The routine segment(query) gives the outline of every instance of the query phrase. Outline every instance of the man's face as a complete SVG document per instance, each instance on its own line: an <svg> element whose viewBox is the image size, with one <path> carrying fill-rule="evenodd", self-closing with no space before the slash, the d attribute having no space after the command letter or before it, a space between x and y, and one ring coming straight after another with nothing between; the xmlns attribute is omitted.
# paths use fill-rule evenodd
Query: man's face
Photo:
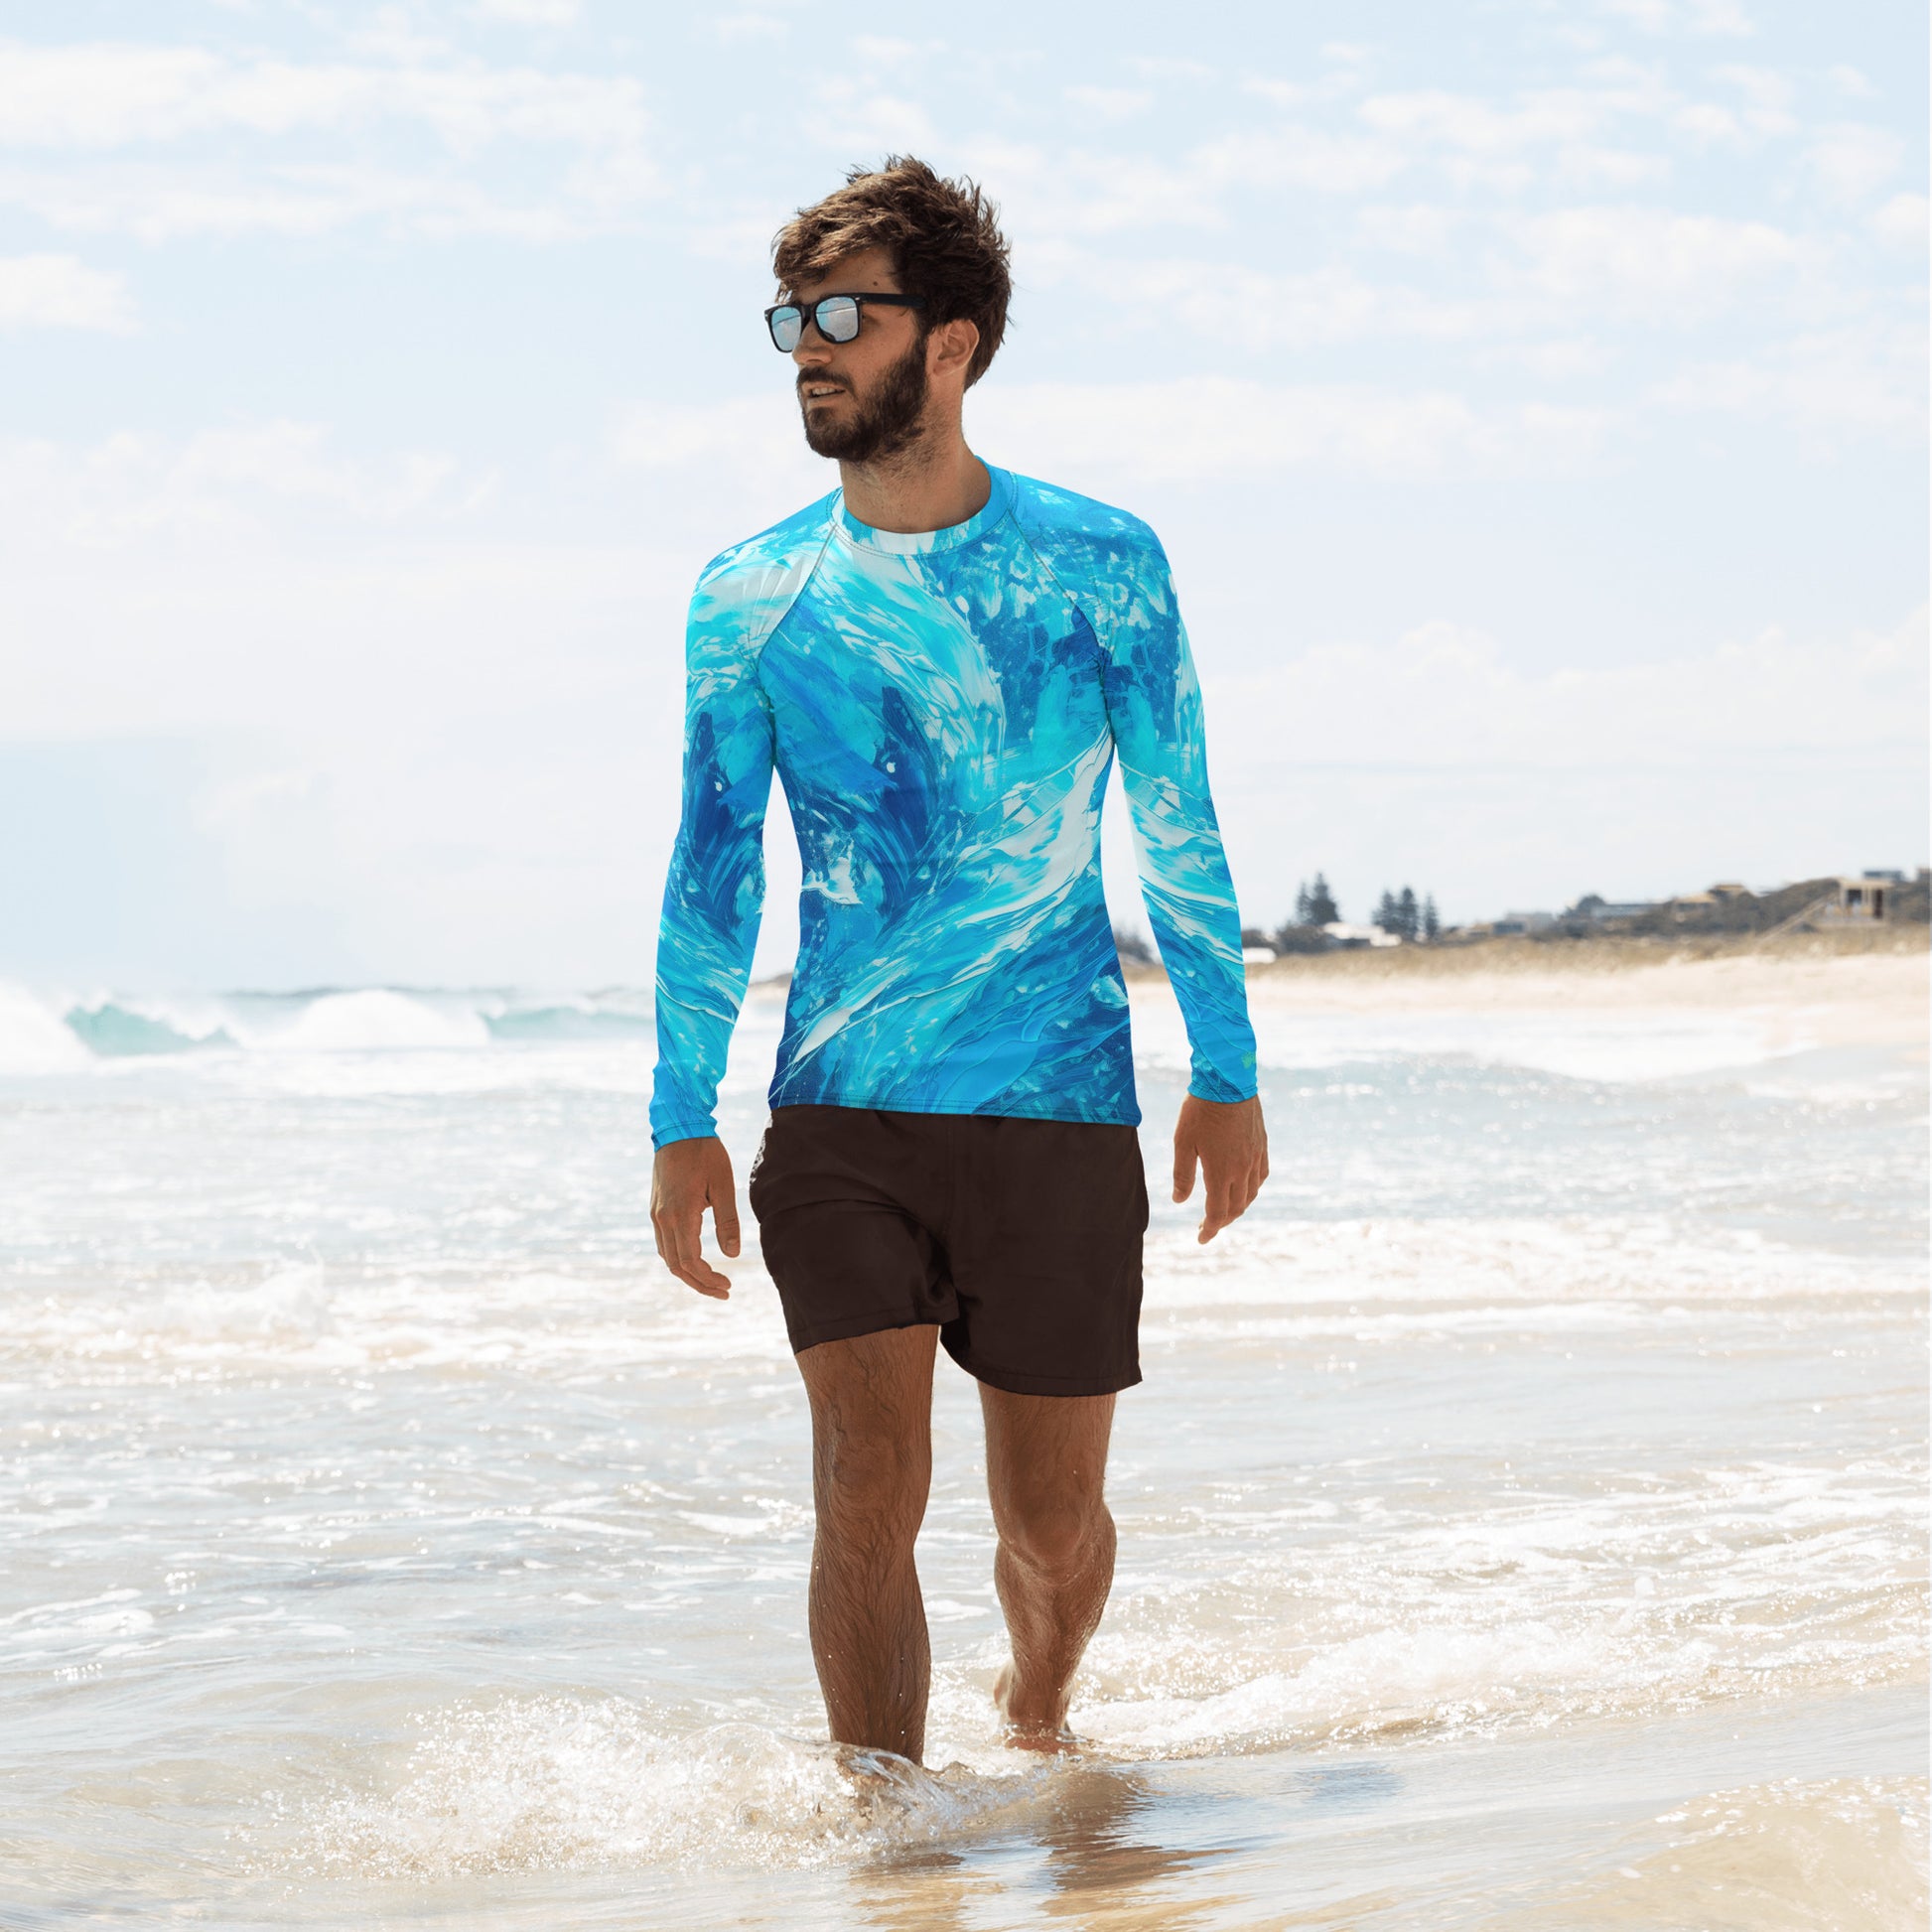
<svg viewBox="0 0 1932 1932"><path fill-rule="evenodd" d="M806 441L816 455L853 463L866 463L897 455L920 436L927 395L925 345L914 310L862 305L859 335L848 343L828 343L809 322L792 353ZM784 297L808 309L824 294L901 293L888 252L869 248L787 289Z"/></svg>

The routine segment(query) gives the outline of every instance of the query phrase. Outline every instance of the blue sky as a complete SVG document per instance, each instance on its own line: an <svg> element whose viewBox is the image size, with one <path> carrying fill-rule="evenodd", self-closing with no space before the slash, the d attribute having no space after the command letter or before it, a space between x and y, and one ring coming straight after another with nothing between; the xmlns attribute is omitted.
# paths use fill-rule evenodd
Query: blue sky
<svg viewBox="0 0 1932 1932"><path fill-rule="evenodd" d="M584 983L647 979L675 802L683 600L704 559L830 485L797 437L784 364L760 337L770 231L850 163L903 148L982 180L1007 212L1019 284L1010 343L968 409L982 454L1139 510L1167 540L1204 678L1215 788L1246 918L1272 925L1318 866L1358 915L1387 885L1434 890L1448 917L1925 860L1925 20L1922 6L1637 0L1306 6L647 9L589 0L438 0L393 4L0 4L0 975L142 984L390 979ZM785 964L796 864L777 808L762 970ZM1138 915L1116 819L1109 893Z"/></svg>

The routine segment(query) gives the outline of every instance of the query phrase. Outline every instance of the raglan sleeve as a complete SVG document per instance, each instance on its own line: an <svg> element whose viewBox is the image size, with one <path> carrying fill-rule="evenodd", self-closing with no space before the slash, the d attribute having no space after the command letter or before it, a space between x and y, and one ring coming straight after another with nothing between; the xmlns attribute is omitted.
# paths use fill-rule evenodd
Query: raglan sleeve
<svg viewBox="0 0 1932 1932"><path fill-rule="evenodd" d="M1144 899L1161 955L1186 1024L1191 1055L1190 1092L1211 1101L1245 1100L1257 1092L1256 1044L1247 1009L1238 909L1208 783L1201 693L1165 554L1149 532L1145 548L1136 546L1097 597L1104 690L1129 809Z"/></svg>
<svg viewBox="0 0 1932 1932"><path fill-rule="evenodd" d="M686 701L680 821L666 879L658 941L654 1004L658 1053L650 1107L653 1146L714 1135L717 1092L747 985L761 915L764 888L762 830L774 762L773 726L745 608L710 571L693 596L686 640Z"/></svg>

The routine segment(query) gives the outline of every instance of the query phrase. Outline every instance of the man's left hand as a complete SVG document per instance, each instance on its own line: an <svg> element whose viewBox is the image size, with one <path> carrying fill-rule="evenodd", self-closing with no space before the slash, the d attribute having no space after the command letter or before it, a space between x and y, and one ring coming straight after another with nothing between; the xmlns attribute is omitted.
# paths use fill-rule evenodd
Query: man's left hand
<svg viewBox="0 0 1932 1932"><path fill-rule="evenodd" d="M1183 1098L1173 1137L1173 1200L1184 1201L1192 1194L1197 1164L1203 1179L1204 1205L1196 1239L1203 1244L1247 1210L1269 1174L1266 1129L1258 1096L1235 1102L1212 1102L1189 1093Z"/></svg>

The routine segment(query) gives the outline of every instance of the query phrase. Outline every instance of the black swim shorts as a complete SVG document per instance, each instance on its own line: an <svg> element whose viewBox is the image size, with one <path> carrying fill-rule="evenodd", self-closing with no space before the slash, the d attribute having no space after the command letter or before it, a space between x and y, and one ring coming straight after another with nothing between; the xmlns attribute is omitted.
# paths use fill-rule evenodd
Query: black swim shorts
<svg viewBox="0 0 1932 1932"><path fill-rule="evenodd" d="M1016 1393L1049 1395L1109 1394L1139 1382L1138 1329L1148 1199L1136 1129L1129 1125L925 1113L806 1104L775 1108L751 1172L748 1193L795 1352L828 1341L931 1321L952 1358L982 1382Z"/></svg>

